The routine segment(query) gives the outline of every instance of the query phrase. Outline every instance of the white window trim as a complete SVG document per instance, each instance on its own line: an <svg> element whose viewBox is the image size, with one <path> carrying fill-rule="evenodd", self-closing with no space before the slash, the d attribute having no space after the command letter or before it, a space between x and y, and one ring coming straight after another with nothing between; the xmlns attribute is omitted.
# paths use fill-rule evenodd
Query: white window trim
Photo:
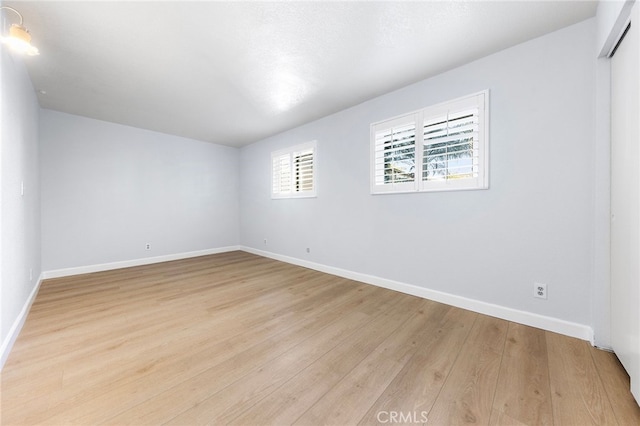
<svg viewBox="0 0 640 426"><path fill-rule="evenodd" d="M370 129L370 165L371 169L370 184L371 194L403 193L466 190L489 189L489 91L485 90L466 96L462 97L371 124ZM477 178L453 179L438 181L426 181L422 180L424 143L422 130L425 118L433 117L451 110L455 111L468 106L477 106L479 122L478 127L478 158L479 172ZM416 126L415 143L415 161L414 180L410 182L376 184L376 143L375 136L378 131L401 124L414 122Z"/></svg>
<svg viewBox="0 0 640 426"><path fill-rule="evenodd" d="M270 190L272 199L307 198L317 197L317 142L316 140L272 152L271 155L271 183ZM308 151L312 150L312 189L305 191L295 191L293 187L294 185L294 158L296 154L302 151ZM289 192L274 192L275 175L274 164L274 160L288 155L289 159L291 186Z"/></svg>

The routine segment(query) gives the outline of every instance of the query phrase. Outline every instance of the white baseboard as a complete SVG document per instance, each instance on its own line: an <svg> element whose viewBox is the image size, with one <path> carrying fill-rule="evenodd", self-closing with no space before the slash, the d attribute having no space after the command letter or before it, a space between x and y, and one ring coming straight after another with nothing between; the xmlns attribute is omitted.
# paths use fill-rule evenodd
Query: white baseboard
<svg viewBox="0 0 640 426"><path fill-rule="evenodd" d="M29 311L35 299L43 279L43 274L41 274L36 284L32 290L20 313L12 325L0 348L0 371L2 370L13 346L26 320Z"/></svg>
<svg viewBox="0 0 640 426"><path fill-rule="evenodd" d="M586 340L593 344L593 329L586 325L575 323L552 317L546 316L480 301L456 295L396 281L325 265L287 256L243 246L239 248L247 252L334 275L401 292L487 315L506 320L581 339Z"/></svg>
<svg viewBox="0 0 640 426"><path fill-rule="evenodd" d="M44 279L54 278L144 265L239 250L338 276L424 298L495 317L589 341L593 344L593 329L588 326L559 319L467 298L414 285L325 265L300 259L243 246L229 246L225 247L109 263L46 271L41 274L22 310L10 329L0 348L0 370L2 369L17 338L23 326L31 306Z"/></svg>
<svg viewBox="0 0 640 426"><path fill-rule="evenodd" d="M14 322L0 348L0 371L1 371L18 336L25 322L28 313L39 290L41 284L44 279L56 278L75 275L111 270L144 265L201 256L232 251L241 250L240 246L222 247L153 257L93 265L46 271L42 272L37 283L23 307L18 317Z"/></svg>
<svg viewBox="0 0 640 426"><path fill-rule="evenodd" d="M241 250L240 246L228 246L226 247L216 248L158 256L122 261L93 265L84 266L47 271L43 272L43 279L56 278L89 273L139 266L157 263L183 259L221 253L225 252Z"/></svg>

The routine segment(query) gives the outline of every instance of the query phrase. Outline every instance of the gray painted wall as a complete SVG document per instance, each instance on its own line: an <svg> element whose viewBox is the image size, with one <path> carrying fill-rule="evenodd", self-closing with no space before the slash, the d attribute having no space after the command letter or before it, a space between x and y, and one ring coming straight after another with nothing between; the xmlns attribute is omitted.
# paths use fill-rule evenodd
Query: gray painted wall
<svg viewBox="0 0 640 426"><path fill-rule="evenodd" d="M279 254L424 287L516 309L590 325L594 251L595 184L593 170L595 146L595 18L485 58L241 149L240 201L242 245ZM369 194L369 123L485 89L490 89L490 189L476 191L379 195ZM270 200L270 151L311 140L318 140L318 198ZM547 283L549 300L533 299L533 282Z"/></svg>
<svg viewBox="0 0 640 426"><path fill-rule="evenodd" d="M42 239L43 269L47 271L151 257L237 245L239 240L238 170L239 153L236 149L43 109L40 122L42 193ZM151 250L144 250L147 242L151 242Z"/></svg>
<svg viewBox="0 0 640 426"><path fill-rule="evenodd" d="M1 72L0 70L1 92L0 128L1 132L0 155L0 181L1 185L0 218L0 276L1 334L2 350L0 354L4 356L4 348L9 344L9 331L14 325L36 284L41 271L40 232L40 201L38 167L38 124L39 106L22 58L18 55L14 56L7 51L4 46L0 46Z"/></svg>

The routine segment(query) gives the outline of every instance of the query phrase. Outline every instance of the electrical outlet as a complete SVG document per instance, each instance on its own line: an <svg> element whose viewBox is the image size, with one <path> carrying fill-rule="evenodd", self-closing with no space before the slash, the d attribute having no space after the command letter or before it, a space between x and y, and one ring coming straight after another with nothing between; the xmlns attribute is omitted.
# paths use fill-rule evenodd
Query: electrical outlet
<svg viewBox="0 0 640 426"><path fill-rule="evenodd" d="M151 250L151 245L150 243L146 243L145 246L145 250Z"/></svg>
<svg viewBox="0 0 640 426"><path fill-rule="evenodd" d="M310 249L308 246L306 249L307 254L308 253L310 253Z"/></svg>
<svg viewBox="0 0 640 426"><path fill-rule="evenodd" d="M534 297L543 299L547 299L547 285L542 283L534 283Z"/></svg>
<svg viewBox="0 0 640 426"><path fill-rule="evenodd" d="M265 237L264 241L264 245L267 245L267 240Z"/></svg>

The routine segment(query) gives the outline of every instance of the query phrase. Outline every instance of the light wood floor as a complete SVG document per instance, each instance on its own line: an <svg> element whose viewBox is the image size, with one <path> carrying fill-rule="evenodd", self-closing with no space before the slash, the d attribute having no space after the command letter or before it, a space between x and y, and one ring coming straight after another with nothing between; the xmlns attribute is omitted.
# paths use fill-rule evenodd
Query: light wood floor
<svg viewBox="0 0 640 426"><path fill-rule="evenodd" d="M428 425L463 424L601 424L640 425L640 410L630 395L628 379L614 355L592 348L589 343L241 252L234 252L173 262L45 281L2 373L2 425L120 424L236 424L240 425L283 424L416 424L426 419Z"/></svg>

